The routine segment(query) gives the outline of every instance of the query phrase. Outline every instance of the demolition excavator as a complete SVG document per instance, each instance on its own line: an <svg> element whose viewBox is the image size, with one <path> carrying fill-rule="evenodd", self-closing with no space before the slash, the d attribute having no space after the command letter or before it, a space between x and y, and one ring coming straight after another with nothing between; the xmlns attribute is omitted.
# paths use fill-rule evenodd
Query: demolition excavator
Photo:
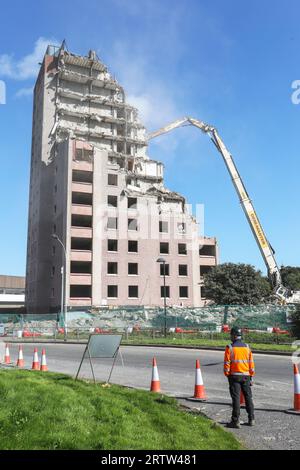
<svg viewBox="0 0 300 470"><path fill-rule="evenodd" d="M298 301L299 292L292 295L292 292L282 284L281 274L275 258L275 253L266 236L244 184L235 164L233 158L220 137L215 127L193 118L189 117L185 117L171 123L148 135L148 141L161 135L169 132L176 128L188 125L193 125L209 136L222 157L229 173L243 209L260 251L268 271L268 277L272 286L276 299L281 303L289 303Z"/></svg>

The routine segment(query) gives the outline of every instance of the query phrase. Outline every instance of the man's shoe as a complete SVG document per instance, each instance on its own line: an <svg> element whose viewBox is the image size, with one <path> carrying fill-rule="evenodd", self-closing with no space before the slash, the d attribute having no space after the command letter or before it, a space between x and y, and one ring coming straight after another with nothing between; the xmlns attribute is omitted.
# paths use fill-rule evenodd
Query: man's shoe
<svg viewBox="0 0 300 470"><path fill-rule="evenodd" d="M228 426L226 427L231 428L240 429L240 427L241 427L239 422L236 422L232 421L226 425Z"/></svg>
<svg viewBox="0 0 300 470"><path fill-rule="evenodd" d="M255 420L253 419L249 419L248 424L248 426L254 426L255 424Z"/></svg>

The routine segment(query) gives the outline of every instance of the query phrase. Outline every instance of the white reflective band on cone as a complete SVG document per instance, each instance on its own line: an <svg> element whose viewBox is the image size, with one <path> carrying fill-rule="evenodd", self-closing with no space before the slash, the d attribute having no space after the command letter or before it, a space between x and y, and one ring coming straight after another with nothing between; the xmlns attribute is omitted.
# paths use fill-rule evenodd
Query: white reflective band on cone
<svg viewBox="0 0 300 470"><path fill-rule="evenodd" d="M300 394L300 374L298 373L299 374L294 374L294 393L296 394Z"/></svg>
<svg viewBox="0 0 300 470"><path fill-rule="evenodd" d="M159 381L159 376L157 366L154 366L153 368L152 377L152 381Z"/></svg>
<svg viewBox="0 0 300 470"><path fill-rule="evenodd" d="M203 382L201 370L200 368L196 368L195 385L203 385Z"/></svg>

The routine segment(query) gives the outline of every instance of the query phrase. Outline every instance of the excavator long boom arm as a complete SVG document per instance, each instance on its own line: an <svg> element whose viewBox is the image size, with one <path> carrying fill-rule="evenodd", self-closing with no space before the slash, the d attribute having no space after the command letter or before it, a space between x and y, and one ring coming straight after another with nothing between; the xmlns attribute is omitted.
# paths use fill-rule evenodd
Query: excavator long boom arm
<svg viewBox="0 0 300 470"><path fill-rule="evenodd" d="M280 270L275 259L273 250L266 237L251 200L248 194L241 177L238 171L232 156L228 150L214 127L196 119L188 117L177 120L162 128L147 135L149 140L171 131L176 128L186 125L192 125L198 128L205 133L209 135L219 152L222 156L235 188L247 219L260 250L268 271L268 275L277 296L281 301L285 301L288 296L288 290L282 284Z"/></svg>

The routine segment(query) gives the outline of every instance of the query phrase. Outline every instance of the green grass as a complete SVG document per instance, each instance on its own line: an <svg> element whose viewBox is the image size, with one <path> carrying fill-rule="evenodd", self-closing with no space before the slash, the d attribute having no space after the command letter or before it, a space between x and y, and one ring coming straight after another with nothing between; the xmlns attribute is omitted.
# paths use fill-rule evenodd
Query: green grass
<svg viewBox="0 0 300 470"><path fill-rule="evenodd" d="M139 335L133 336L129 336L127 340L124 335L121 345L158 345L198 347L218 347L225 348L226 345L230 343L230 339L224 340L226 339L194 338L187 336L182 339L179 335L177 336L164 338L163 336L155 338L148 336ZM290 344L284 344L252 342L245 340L250 346L253 351L257 350L260 351L289 352L294 351ZM76 341L77 339L81 342L86 342L89 336L89 335L78 338L69 335L68 337L68 341ZM53 338L47 338L43 337L35 340L37 342L49 341L54 341ZM64 337L57 337L57 341L62 341Z"/></svg>
<svg viewBox="0 0 300 470"><path fill-rule="evenodd" d="M128 340L123 339L122 345L146 344L169 345L169 346L176 345L184 347L184 346L205 347L224 347L231 342L228 340L200 339L186 337L182 339L177 337L172 338L168 337L167 338L163 338L140 337L137 336L131 339L129 336ZM250 343L250 346L253 351L258 350L270 351L287 352L292 352L293 350L290 345L284 345L261 343Z"/></svg>
<svg viewBox="0 0 300 470"><path fill-rule="evenodd" d="M170 450L203 449L239 449L243 448L231 433L227 432L206 417L181 410L175 399L158 394L115 386L106 388L83 381L75 381L66 375L31 371L0 370L0 450L76 449L115 450L138 449Z"/></svg>
<svg viewBox="0 0 300 470"><path fill-rule="evenodd" d="M195 332L190 334L174 333L168 333L167 339L163 335L163 331L155 330L155 337L153 337L153 330L143 330L129 335L123 334L122 345L145 345L150 344L159 345L201 347L219 347L224 348L230 341L230 336L228 333L208 332ZM283 335L271 334L264 332L255 332L251 331L244 334L244 341L249 344L254 351L256 350L280 352L292 352L291 343L297 339L289 335ZM86 332L78 334L69 331L68 337L68 341L87 341L89 334ZM36 341L53 340L53 338L42 337L36 339ZM63 335L57 335L57 340L64 340Z"/></svg>

